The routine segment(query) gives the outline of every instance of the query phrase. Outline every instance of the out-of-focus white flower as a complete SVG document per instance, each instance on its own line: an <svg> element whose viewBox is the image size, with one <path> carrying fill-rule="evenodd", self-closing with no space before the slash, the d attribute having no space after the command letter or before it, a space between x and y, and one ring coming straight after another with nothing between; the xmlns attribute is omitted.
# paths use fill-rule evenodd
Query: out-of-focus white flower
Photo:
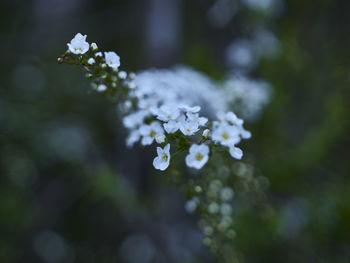
<svg viewBox="0 0 350 263"><path fill-rule="evenodd" d="M244 121L236 116L237 115L232 112L226 112L228 113L219 112L217 115L218 119L223 122L225 122L225 121L232 125L233 125L238 128L240 136L245 139L247 139L251 138L251 133L243 128L243 125Z"/></svg>
<svg viewBox="0 0 350 263"><path fill-rule="evenodd" d="M167 104L169 105L165 105L161 106L157 113L157 118L162 121L166 122L170 120L174 120L178 118L180 114L180 112L178 108L174 105Z"/></svg>
<svg viewBox="0 0 350 263"><path fill-rule="evenodd" d="M96 54L95 52L95 57L102 57L103 56L102 52L97 52Z"/></svg>
<svg viewBox="0 0 350 263"><path fill-rule="evenodd" d="M144 145L151 145L153 142L156 136L156 135L165 133L164 132L163 129L161 125L158 121L153 121L152 123L148 125L146 124L142 125L139 130L140 133L143 137L141 141L141 144Z"/></svg>
<svg viewBox="0 0 350 263"><path fill-rule="evenodd" d="M232 206L230 204L224 203L225 204L221 204L220 210L222 215L224 216L228 216L232 214Z"/></svg>
<svg viewBox="0 0 350 263"><path fill-rule="evenodd" d="M190 147L189 152L189 154L187 155L185 160L188 167L197 168L195 169L200 169L205 165L208 160L209 148L207 145L204 144L200 145L194 144Z"/></svg>
<svg viewBox="0 0 350 263"><path fill-rule="evenodd" d="M242 150L239 148L234 146L234 145L230 145L232 146L229 146L229 151L231 156L236 159L240 160L242 158L243 154Z"/></svg>
<svg viewBox="0 0 350 263"><path fill-rule="evenodd" d="M220 206L217 204L219 203L213 202L209 204L208 208L208 212L212 214L218 213L220 209Z"/></svg>
<svg viewBox="0 0 350 263"><path fill-rule="evenodd" d="M127 75L128 74L124 71L120 71L119 73L118 71L118 77L121 79L126 79Z"/></svg>
<svg viewBox="0 0 350 263"><path fill-rule="evenodd" d="M170 134L173 133L174 133L180 129L181 123L185 121L185 116L181 115L178 119L174 120L170 120L169 122L163 124L163 126L166 132Z"/></svg>
<svg viewBox="0 0 350 263"><path fill-rule="evenodd" d="M139 141L141 136L138 130L133 130L129 135L126 140L126 144L129 148L133 146L137 141Z"/></svg>
<svg viewBox="0 0 350 263"><path fill-rule="evenodd" d="M81 33L77 33L70 43L67 44L70 52L71 52L74 54L82 54L86 53L89 49L89 44L86 40L87 35L82 35Z"/></svg>
<svg viewBox="0 0 350 263"><path fill-rule="evenodd" d="M206 126L204 125L208 122L208 118L204 117L199 117L199 114L197 113L193 113L189 112L185 115L187 115L189 121L194 122L198 122L196 123L200 126Z"/></svg>
<svg viewBox="0 0 350 263"><path fill-rule="evenodd" d="M234 111L238 113L245 119L249 121L256 121L260 116L264 108L270 100L272 93L272 89L270 85L266 82L259 80L259 81L247 79L242 77L232 76L227 79L223 84L222 90L225 96L227 103L231 105Z"/></svg>
<svg viewBox="0 0 350 263"><path fill-rule="evenodd" d="M201 107L199 106L195 106L191 107L187 105L183 104L182 104L178 106L178 108L186 113L196 113L200 111Z"/></svg>
<svg viewBox="0 0 350 263"><path fill-rule="evenodd" d="M91 46L92 50L96 51L98 48L97 44L95 43L91 43Z"/></svg>
<svg viewBox="0 0 350 263"><path fill-rule="evenodd" d="M153 164L153 165L155 168L156 169L163 171L169 166L170 160L170 144L168 144L162 149L161 147L157 147L157 152L158 156L154 159Z"/></svg>
<svg viewBox="0 0 350 263"><path fill-rule="evenodd" d="M114 69L118 69L120 65L120 58L115 52L111 51L109 52L104 52L106 64L110 67Z"/></svg>
<svg viewBox="0 0 350 263"><path fill-rule="evenodd" d="M188 200L185 204L185 208L186 212L190 213L189 214L193 213L196 209L198 205L199 201L198 197L193 197L192 199Z"/></svg>
<svg viewBox="0 0 350 263"><path fill-rule="evenodd" d="M97 86L97 91L100 92L104 92L107 88L107 86L103 84L101 84Z"/></svg>
<svg viewBox="0 0 350 263"><path fill-rule="evenodd" d="M229 201L233 198L234 194L234 192L231 187L225 186L227 187L222 188L220 192L220 198L224 201Z"/></svg>
<svg viewBox="0 0 350 263"><path fill-rule="evenodd" d="M129 129L133 129L143 124L144 119L150 114L148 112L143 110L139 110L139 111L132 113L128 115L123 118L123 123L125 127Z"/></svg>
<svg viewBox="0 0 350 263"><path fill-rule="evenodd" d="M209 138L210 136L210 130L209 129L205 129L203 132L202 136L206 138Z"/></svg>
<svg viewBox="0 0 350 263"><path fill-rule="evenodd" d="M185 120L187 121L184 121L180 122L180 129L183 134L187 136L190 136L195 134L199 129L198 123L196 122Z"/></svg>
<svg viewBox="0 0 350 263"><path fill-rule="evenodd" d="M239 131L237 127L233 126L230 125L225 122L221 122L223 123L218 124L218 126L214 128L212 135L212 139L216 142L218 142L225 146L236 145L239 141L240 143Z"/></svg>
<svg viewBox="0 0 350 263"><path fill-rule="evenodd" d="M87 63L90 65L93 65L95 63L95 59L93 58L89 58Z"/></svg>
<svg viewBox="0 0 350 263"><path fill-rule="evenodd" d="M156 142L159 144L161 144L165 142L166 138L167 137L163 134L157 134L155 137Z"/></svg>

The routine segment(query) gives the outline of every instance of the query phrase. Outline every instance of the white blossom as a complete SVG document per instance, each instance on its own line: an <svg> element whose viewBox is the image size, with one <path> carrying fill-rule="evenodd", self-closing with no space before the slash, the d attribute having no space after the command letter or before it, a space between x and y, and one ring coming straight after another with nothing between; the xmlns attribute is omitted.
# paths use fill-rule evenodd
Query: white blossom
<svg viewBox="0 0 350 263"><path fill-rule="evenodd" d="M186 116L182 115L177 119L175 120L171 120L166 123L163 124L163 126L166 132L170 134L173 133L174 133L180 129L181 123L185 121L185 117Z"/></svg>
<svg viewBox="0 0 350 263"><path fill-rule="evenodd" d="M86 40L87 35L82 35L81 33L77 33L70 43L67 44L70 52L71 52L74 54L82 54L86 53L89 49L89 44Z"/></svg>
<svg viewBox="0 0 350 263"><path fill-rule="evenodd" d="M148 112L143 110L139 110L139 111L132 113L128 115L123 118L123 124L126 128L130 129L134 129L143 124L144 119L150 114Z"/></svg>
<svg viewBox="0 0 350 263"><path fill-rule="evenodd" d="M96 54L95 52L95 57L102 57L103 56L102 52L97 52Z"/></svg>
<svg viewBox="0 0 350 263"><path fill-rule="evenodd" d="M157 152L158 156L153 160L153 165L155 168L156 169L163 171L169 166L170 160L170 144L168 144L162 149L161 147L157 147Z"/></svg>
<svg viewBox="0 0 350 263"><path fill-rule="evenodd" d="M157 112L157 118L162 121L166 122L170 120L175 120L179 117L180 113L179 109L174 105L167 104L169 105L164 105L160 107L160 108Z"/></svg>
<svg viewBox="0 0 350 263"><path fill-rule="evenodd" d="M185 104L182 104L178 106L178 108L186 113L196 113L200 111L201 107L199 106L197 106L191 107Z"/></svg>
<svg viewBox="0 0 350 263"><path fill-rule="evenodd" d="M187 136L189 136L193 135L199 130L199 126L197 122L185 120L185 121L180 122L180 129L183 134Z"/></svg>
<svg viewBox="0 0 350 263"><path fill-rule="evenodd" d="M111 51L109 52L104 52L106 64L110 67L114 69L118 69L120 65L120 58L115 52Z"/></svg>
<svg viewBox="0 0 350 263"><path fill-rule="evenodd" d="M141 135L143 136L141 142L142 145L151 145L153 142L156 136L156 135L165 133L164 132L163 129L161 125L158 121L154 121L150 124L145 124L141 126L139 130Z"/></svg>
<svg viewBox="0 0 350 263"><path fill-rule="evenodd" d="M199 117L199 114L197 113L193 113L189 112L185 115L187 115L189 121L198 122L196 123L200 126L206 126L204 125L208 122L208 118L204 117Z"/></svg>
<svg viewBox="0 0 350 263"><path fill-rule="evenodd" d="M135 143L139 141L141 136L139 131L137 130L133 130L129 135L126 140L126 144L129 148L133 146Z"/></svg>
<svg viewBox="0 0 350 263"><path fill-rule="evenodd" d="M212 139L216 142L218 142L225 146L236 145L239 141L240 143L239 131L237 127L229 125L229 124L225 122L220 122L214 129L212 135Z"/></svg>
<svg viewBox="0 0 350 263"><path fill-rule="evenodd" d="M202 145L192 144L189 150L189 154L187 155L185 160L188 167L197 168L195 169L200 169L206 164L208 160L209 148L207 145L203 144Z"/></svg>

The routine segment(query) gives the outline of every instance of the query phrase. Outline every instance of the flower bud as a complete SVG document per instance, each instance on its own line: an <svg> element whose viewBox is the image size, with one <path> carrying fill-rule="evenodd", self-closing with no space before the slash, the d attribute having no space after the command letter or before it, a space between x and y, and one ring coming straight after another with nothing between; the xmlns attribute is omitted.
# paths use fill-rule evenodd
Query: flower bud
<svg viewBox="0 0 350 263"><path fill-rule="evenodd" d="M202 137L209 138L210 136L210 130L208 129L206 129L204 130L202 135L204 136Z"/></svg>
<svg viewBox="0 0 350 263"><path fill-rule="evenodd" d="M97 51L98 49L98 47L96 43L93 43L90 45L93 51Z"/></svg>
<svg viewBox="0 0 350 263"><path fill-rule="evenodd" d="M164 134L159 134L155 136L155 139L158 144L160 144L164 143L166 138Z"/></svg>
<svg viewBox="0 0 350 263"><path fill-rule="evenodd" d="M102 92L106 90L107 88L107 86L103 84L99 84L101 85L98 85L97 90L98 92Z"/></svg>
<svg viewBox="0 0 350 263"><path fill-rule="evenodd" d="M119 78L124 80L125 78L126 80L127 74L125 71L120 71L118 74L118 76Z"/></svg>
<svg viewBox="0 0 350 263"><path fill-rule="evenodd" d="M93 65L95 63L95 59L93 58L89 58L87 62L89 65Z"/></svg>

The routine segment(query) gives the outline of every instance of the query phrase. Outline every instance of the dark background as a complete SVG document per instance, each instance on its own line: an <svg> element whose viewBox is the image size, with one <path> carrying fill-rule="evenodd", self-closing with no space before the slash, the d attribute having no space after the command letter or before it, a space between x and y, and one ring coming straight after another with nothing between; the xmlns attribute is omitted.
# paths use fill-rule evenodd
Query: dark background
<svg viewBox="0 0 350 263"><path fill-rule="evenodd" d="M106 101L103 95L89 94L89 84L79 69L57 63L57 59L66 49L66 44L78 32L88 35L88 42L96 42L102 50L114 50L121 56L122 69L135 71L151 67L165 67L180 63L192 66L219 80L229 69L225 63L225 49L234 38L244 36L252 25L261 24L272 30L280 41L281 51L278 57L271 59L265 58L248 74L254 78L262 78L272 84L274 95L259 121L246 124L254 137L247 142L244 150L250 154L255 166L269 181L265 213L259 216L251 209L247 209L244 218L237 218L236 228L237 236L232 245L246 262L350 262L350 88L350 15L350 2L343 0L321 0L317 1L293 0L282 2L276 15L266 15L246 9L240 10L225 26L215 27L208 20L207 12L215 1L203 0L138 0L110 1L56 0L8 1L2 0L0 6L0 262L219 262L201 243L201 234L196 224L196 218L185 214L183 207L185 197L166 180L166 174L154 173L152 165L153 151L135 148L131 150L125 148L125 131L121 126L114 106Z"/></svg>

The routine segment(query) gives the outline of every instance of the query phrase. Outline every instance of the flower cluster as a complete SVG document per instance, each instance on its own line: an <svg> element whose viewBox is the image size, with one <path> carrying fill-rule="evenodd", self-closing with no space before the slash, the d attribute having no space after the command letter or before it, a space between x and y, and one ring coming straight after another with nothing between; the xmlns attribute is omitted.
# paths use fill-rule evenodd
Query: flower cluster
<svg viewBox="0 0 350 263"><path fill-rule="evenodd" d="M225 112L227 104L223 92L218 92L214 83L208 78L194 71L184 68L178 68L173 71L145 71L137 75L118 70L120 66L120 57L114 52L104 52L104 57L95 43L89 45L85 37L79 33L68 44L68 50L58 61L81 66L93 82L96 91L115 95L119 104L123 106L123 125L130 131L126 141L127 146L131 147L139 141L144 147L156 143L164 147L157 147L157 155L154 160L153 164L156 169L164 171L170 165L171 153L170 148L175 146L175 152L188 151L185 162L188 167L200 169L208 162L210 153L218 147L225 147L233 158L242 159L243 151L235 146L242 140L250 138L251 134L243 128L243 120L238 118L233 112ZM216 116L217 120L209 121L209 117ZM207 116L201 114L206 112Z"/></svg>

